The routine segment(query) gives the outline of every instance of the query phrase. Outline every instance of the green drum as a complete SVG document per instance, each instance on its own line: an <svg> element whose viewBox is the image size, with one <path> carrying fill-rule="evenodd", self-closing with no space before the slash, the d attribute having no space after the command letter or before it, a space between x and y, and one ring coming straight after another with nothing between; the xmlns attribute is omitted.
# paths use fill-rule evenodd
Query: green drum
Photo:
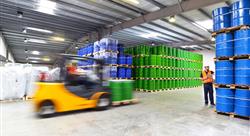
<svg viewBox="0 0 250 136"><path fill-rule="evenodd" d="M122 100L129 100L133 99L133 95L134 85L134 81L132 80L120 80L122 83L122 90L123 88L122 95Z"/></svg>
<svg viewBox="0 0 250 136"><path fill-rule="evenodd" d="M155 80L149 80L149 90L155 90Z"/></svg>
<svg viewBox="0 0 250 136"><path fill-rule="evenodd" d="M149 78L150 76L150 69L148 68L144 68L144 74L143 72L144 78Z"/></svg>
<svg viewBox="0 0 250 136"><path fill-rule="evenodd" d="M111 87L112 97L112 101L119 101L123 100L122 93L124 88L123 87L123 82L119 80L110 80L109 83L110 89Z"/></svg>
<svg viewBox="0 0 250 136"><path fill-rule="evenodd" d="M149 65L151 65L155 66L157 62L156 63L157 59L157 55L150 55L149 58L149 63L148 61Z"/></svg>

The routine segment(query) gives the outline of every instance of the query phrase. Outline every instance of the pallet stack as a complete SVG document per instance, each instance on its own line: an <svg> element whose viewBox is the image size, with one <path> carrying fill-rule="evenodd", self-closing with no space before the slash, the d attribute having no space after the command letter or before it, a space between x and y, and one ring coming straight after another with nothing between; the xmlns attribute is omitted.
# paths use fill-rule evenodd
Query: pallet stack
<svg viewBox="0 0 250 136"><path fill-rule="evenodd" d="M133 95L134 85L134 81L128 79L131 79L132 73L132 64L133 60L131 55L125 55L123 51L124 51L123 47L118 44L118 40L113 39L109 38L104 38L99 41L94 42L93 44L91 43L84 47L79 49L78 54L78 55L83 56L91 57L104 60L105 65L103 69L103 84L104 86L108 86L111 88L112 96L112 104L115 105L132 104L137 102L137 99L134 99ZM97 66L95 65L93 60L89 60L85 61L80 61L77 65L85 69L91 69Z"/></svg>
<svg viewBox="0 0 250 136"><path fill-rule="evenodd" d="M214 26L214 32L213 34L216 38L216 96L217 102L216 107L216 111L219 112L237 115L246 117L250 117L250 56L250 26L250 0L242 0L232 4L230 7L224 7L213 10L213 15L214 25L219 24L221 26Z"/></svg>
<svg viewBox="0 0 250 136"><path fill-rule="evenodd" d="M126 53L133 55L133 77L136 81L136 89L148 92L153 92L171 89L191 87L200 86L201 82L199 78L201 73L202 65L202 55L173 48L168 47L164 45L156 46L139 45L139 46L126 49Z"/></svg>

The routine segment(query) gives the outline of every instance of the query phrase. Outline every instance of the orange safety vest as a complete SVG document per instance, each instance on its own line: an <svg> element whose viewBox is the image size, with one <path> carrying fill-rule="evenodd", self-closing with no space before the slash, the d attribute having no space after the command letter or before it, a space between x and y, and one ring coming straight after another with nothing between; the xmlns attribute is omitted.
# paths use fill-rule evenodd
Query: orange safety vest
<svg viewBox="0 0 250 136"><path fill-rule="evenodd" d="M209 70L207 74L206 71L203 71L202 74L203 83L212 83L213 81L211 70L210 72ZM209 75L209 76L208 77L208 75Z"/></svg>

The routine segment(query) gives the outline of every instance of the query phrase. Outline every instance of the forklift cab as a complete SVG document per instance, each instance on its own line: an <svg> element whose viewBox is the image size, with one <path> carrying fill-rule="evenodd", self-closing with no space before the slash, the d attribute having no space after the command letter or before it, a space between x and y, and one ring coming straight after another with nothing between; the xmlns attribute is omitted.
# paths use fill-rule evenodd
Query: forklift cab
<svg viewBox="0 0 250 136"><path fill-rule="evenodd" d="M102 110L106 109L111 106L111 94L109 89L102 86L102 73L103 61L92 58L77 56L78 55L61 54L59 58L60 76L59 81L45 82L38 82L33 101L35 106L36 111L40 117L47 117L54 114L52 113L62 112L92 108L96 108L97 109ZM95 65L81 65L81 64L90 60L94 61ZM73 65L71 72L69 69Z"/></svg>
<svg viewBox="0 0 250 136"><path fill-rule="evenodd" d="M82 57L71 55L62 55L62 63L60 66L61 71L60 76L61 74L61 80L65 85L66 88L72 93L73 93L78 96L86 98L90 98L94 93L101 91L110 92L108 88L102 86L102 81L103 61L88 57ZM92 64L88 65L91 60Z"/></svg>

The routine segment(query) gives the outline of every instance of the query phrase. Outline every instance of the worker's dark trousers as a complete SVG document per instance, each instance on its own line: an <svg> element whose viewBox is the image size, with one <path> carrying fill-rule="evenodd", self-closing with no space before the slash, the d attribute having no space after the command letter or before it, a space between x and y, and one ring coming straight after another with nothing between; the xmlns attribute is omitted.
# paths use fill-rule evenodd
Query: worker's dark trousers
<svg viewBox="0 0 250 136"><path fill-rule="evenodd" d="M213 88L213 87L212 83L205 83L204 86L204 94L205 104L208 104L208 93L209 95L210 104L214 104Z"/></svg>

